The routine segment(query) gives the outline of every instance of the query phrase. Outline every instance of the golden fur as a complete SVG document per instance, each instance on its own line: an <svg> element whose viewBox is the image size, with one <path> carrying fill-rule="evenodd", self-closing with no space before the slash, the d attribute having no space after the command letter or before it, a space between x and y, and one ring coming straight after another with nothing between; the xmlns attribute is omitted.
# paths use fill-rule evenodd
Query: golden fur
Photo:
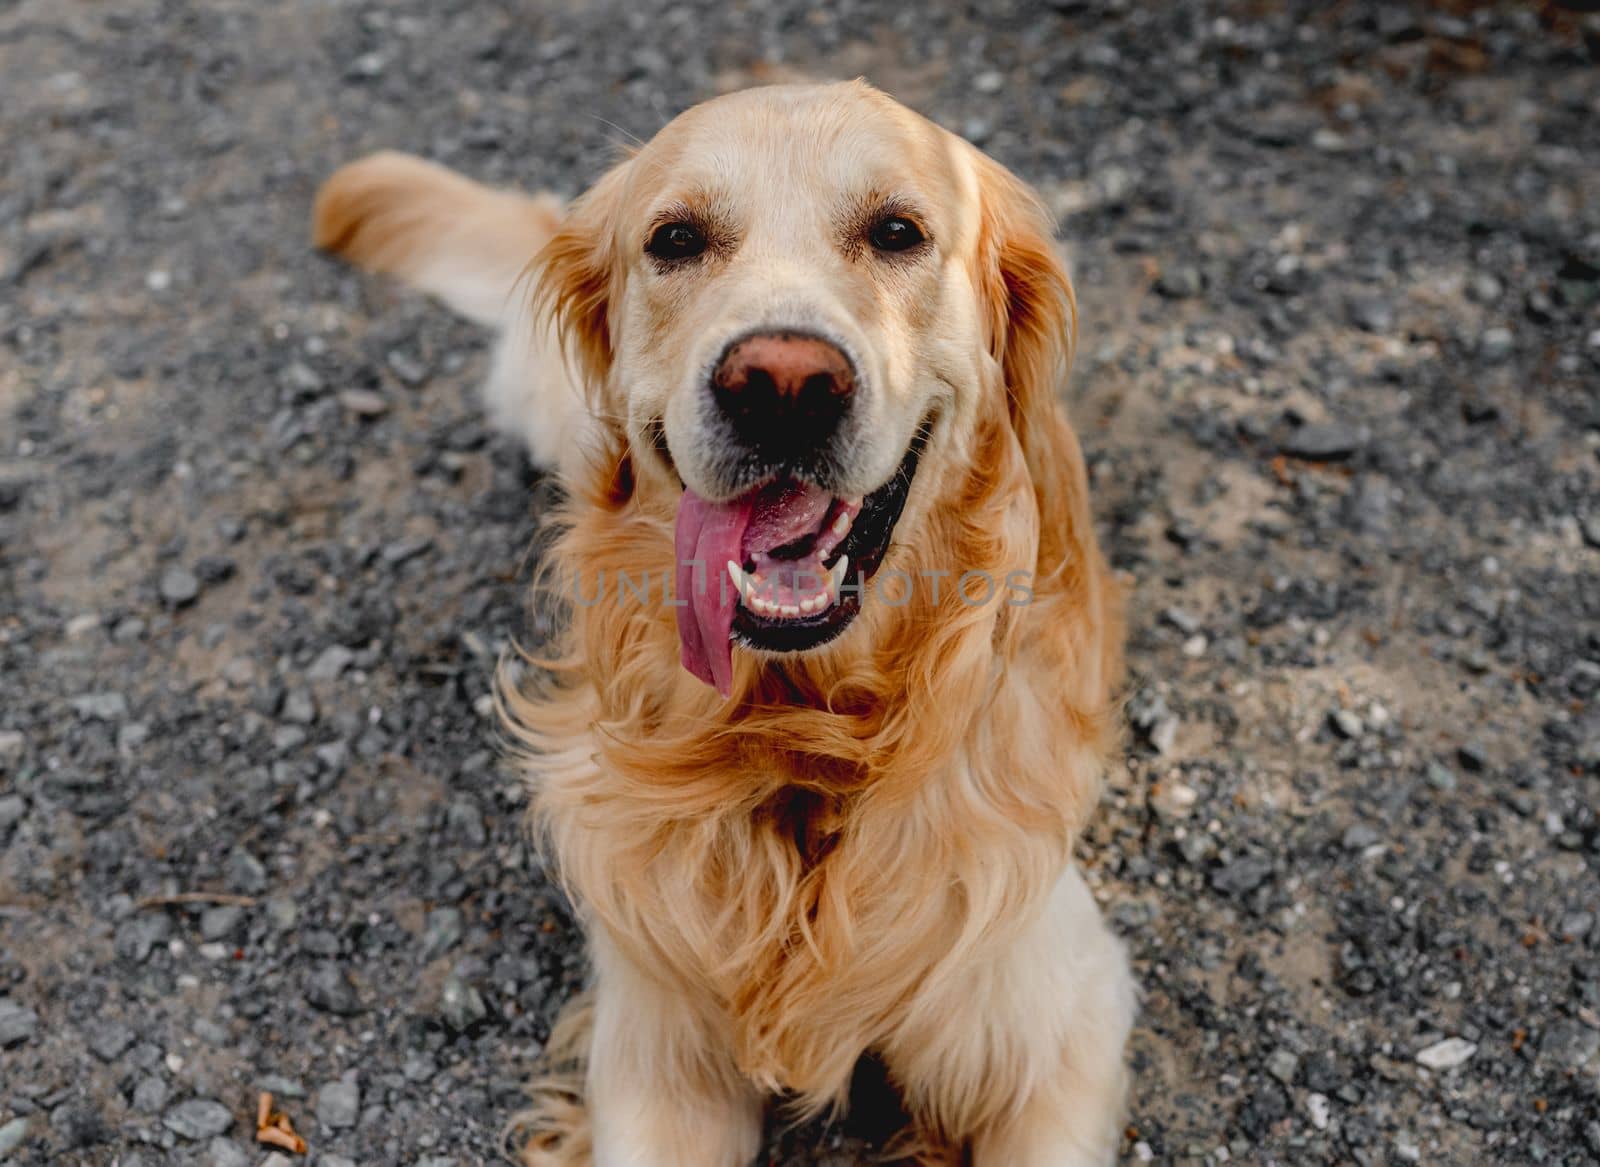
<svg viewBox="0 0 1600 1167"><path fill-rule="evenodd" d="M734 694L727 701L681 668L673 611L602 592L600 603L574 605L561 649L534 682L500 687L504 721L524 749L538 831L589 927L598 980L593 1012L564 1035L586 1066L582 1085L554 1077L521 1127L529 1165L740 1164L756 1153L762 1097L781 1092L801 1115L842 1104L856 1060L870 1050L884 1059L929 1147L971 1154L979 1167L1106 1163L1117 1142L1122 1090L1121 1051L1133 1005L1124 963L1071 864L1074 839L1094 805L1114 729L1122 634L1119 592L1095 543L1082 454L1057 400L1075 329L1075 303L1042 206L1015 177L961 143L976 212L953 278L978 329L969 346L984 350L962 426L929 446L887 562L911 574L955 564L999 578L1020 567L1033 573L1031 604L967 604L953 590L914 589L906 605L868 604L847 634L823 650L781 657L736 652ZM626 269L614 253L625 206L623 163L569 213L533 261L538 293L513 326L561 338L596 425L582 456L561 463L569 494L548 568L553 586L671 564L678 486L629 430L616 339ZM459 302L456 274L404 210L414 178L423 209L451 202L456 222L491 223L500 256L541 234L536 207L508 211L507 196L417 169L395 184L395 155L336 174L318 198L316 240ZM859 118L914 118L875 92L856 85L827 91Z"/></svg>

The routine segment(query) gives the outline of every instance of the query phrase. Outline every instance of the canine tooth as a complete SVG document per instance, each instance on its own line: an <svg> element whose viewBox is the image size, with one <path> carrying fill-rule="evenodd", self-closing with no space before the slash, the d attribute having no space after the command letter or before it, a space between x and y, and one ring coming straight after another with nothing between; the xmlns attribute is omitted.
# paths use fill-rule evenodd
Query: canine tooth
<svg viewBox="0 0 1600 1167"><path fill-rule="evenodd" d="M734 561L729 560L725 563L727 571L738 593L748 601L752 584L750 579Z"/></svg>
<svg viewBox="0 0 1600 1167"><path fill-rule="evenodd" d="M830 593L837 595L841 587L847 572L849 563L848 554L840 555L838 561L830 571L828 585Z"/></svg>
<svg viewBox="0 0 1600 1167"><path fill-rule="evenodd" d="M848 532L852 523L852 515L848 512L841 512L836 518L832 526L833 531L837 536L842 536Z"/></svg>

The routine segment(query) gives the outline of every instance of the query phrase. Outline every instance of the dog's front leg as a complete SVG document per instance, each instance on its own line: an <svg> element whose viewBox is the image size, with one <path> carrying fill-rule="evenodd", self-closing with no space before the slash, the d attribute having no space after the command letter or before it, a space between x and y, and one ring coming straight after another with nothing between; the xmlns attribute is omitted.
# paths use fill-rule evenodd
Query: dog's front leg
<svg viewBox="0 0 1600 1167"><path fill-rule="evenodd" d="M736 1071L710 1003L695 1002L639 969L600 936L592 943L596 967L594 1030L587 1077L595 1167L748 1167L760 1149L763 1101L753 1086Z"/></svg>
<svg viewBox="0 0 1600 1167"><path fill-rule="evenodd" d="M1105 1167L1115 1161L1125 1103L1124 1048L1135 1011L1135 992L1121 944L1111 935L1079 873L1073 868L1058 883L1040 917L1006 947L960 974L931 980L887 1053L914 1115L945 1140L971 1143L973 1167Z"/></svg>

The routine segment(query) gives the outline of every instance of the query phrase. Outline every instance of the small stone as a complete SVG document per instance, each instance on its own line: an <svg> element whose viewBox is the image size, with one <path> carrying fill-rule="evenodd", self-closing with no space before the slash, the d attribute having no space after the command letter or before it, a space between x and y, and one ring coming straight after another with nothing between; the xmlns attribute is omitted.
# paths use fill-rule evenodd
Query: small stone
<svg viewBox="0 0 1600 1167"><path fill-rule="evenodd" d="M433 540L426 536L412 536L395 541L385 546L382 552L383 560L391 566L397 566L423 554L432 548Z"/></svg>
<svg viewBox="0 0 1600 1167"><path fill-rule="evenodd" d="M309 680L318 682L336 680L354 660L355 654L349 649L341 645L331 645L322 651L307 670L306 675Z"/></svg>
<svg viewBox="0 0 1600 1167"><path fill-rule="evenodd" d="M1326 1130L1329 1124L1331 1113L1331 1105L1327 1096L1320 1093L1309 1093L1306 1098L1306 1108L1313 1127L1318 1130Z"/></svg>
<svg viewBox="0 0 1600 1167"><path fill-rule="evenodd" d="M1380 837L1377 831L1367 824L1355 823L1346 829L1341 839L1341 845L1345 850L1353 852L1362 851L1380 841Z"/></svg>
<svg viewBox="0 0 1600 1167"><path fill-rule="evenodd" d="M1455 1068L1464 1064L1474 1056L1478 1048L1476 1044L1458 1037L1452 1037L1433 1044L1419 1051L1415 1057L1416 1062L1426 1068L1436 1071L1443 1071Z"/></svg>
<svg viewBox="0 0 1600 1167"><path fill-rule="evenodd" d="M1363 435L1351 426L1335 423L1316 423L1304 425L1295 430L1282 447L1284 454L1309 461L1326 462L1347 460L1363 446Z"/></svg>
<svg viewBox="0 0 1600 1167"><path fill-rule="evenodd" d="M441 994L440 1012L447 1026L457 1032L464 1032L487 1017L488 1009L479 992L452 973L445 981Z"/></svg>
<svg viewBox="0 0 1600 1167"><path fill-rule="evenodd" d="M1351 323L1361 330L1376 334L1387 334L1394 328L1395 316L1393 308L1386 299L1368 296L1364 296L1351 299L1347 305L1347 313Z"/></svg>
<svg viewBox="0 0 1600 1167"><path fill-rule="evenodd" d="M1186 636L1192 636L1201 631L1203 627L1202 620L1185 609L1176 606L1164 609L1161 614L1162 620Z"/></svg>
<svg viewBox="0 0 1600 1167"><path fill-rule="evenodd" d="M0 1048L7 1048L21 1044L33 1038L37 1031L39 1018L36 1012L7 999L0 998Z"/></svg>
<svg viewBox="0 0 1600 1167"><path fill-rule="evenodd" d="M1458 786L1458 780L1455 774L1448 768L1436 762L1430 762L1425 771L1425 778L1429 785L1436 790L1445 793L1454 792Z"/></svg>
<svg viewBox="0 0 1600 1167"><path fill-rule="evenodd" d="M322 963L307 977L305 995L308 1002L317 1008L338 1015L351 1015L359 1012L359 1004L354 987L340 966L330 963Z"/></svg>
<svg viewBox="0 0 1600 1167"><path fill-rule="evenodd" d="M1293 1051L1286 1049L1277 1049L1268 1056L1266 1067L1269 1074L1285 1086L1292 1086L1296 1077L1300 1059Z"/></svg>
<svg viewBox="0 0 1600 1167"><path fill-rule="evenodd" d="M8 1155L22 1146L28 1134L30 1123L28 1117L18 1117L0 1126L0 1157Z"/></svg>
<svg viewBox="0 0 1600 1167"><path fill-rule="evenodd" d="M1581 532L1586 543L1593 548L1600 549L1600 510L1580 520Z"/></svg>
<svg viewBox="0 0 1600 1167"><path fill-rule="evenodd" d="M26 815L28 807L22 795L12 795L0 796L0 836L4 835Z"/></svg>
<svg viewBox="0 0 1600 1167"><path fill-rule="evenodd" d="M1346 740L1352 740L1359 739L1365 731L1365 727L1361 718L1350 710L1336 709L1329 714L1328 721L1330 726L1337 735Z"/></svg>
<svg viewBox="0 0 1600 1167"><path fill-rule="evenodd" d="M311 693L304 689L296 688L288 691L285 697L280 715L282 720L295 725L308 726L314 723L317 717L317 706Z"/></svg>
<svg viewBox="0 0 1600 1167"><path fill-rule="evenodd" d="M1181 265L1163 270L1156 284L1156 290L1164 297L1171 299L1185 299L1200 296L1204 289L1204 276L1198 268L1191 265Z"/></svg>
<svg viewBox="0 0 1600 1167"><path fill-rule="evenodd" d="M318 1121L325 1129L332 1130L347 1129L355 1126L360 1111L360 1092L356 1080L350 1076L339 1081L328 1083L320 1088L316 1101L316 1112Z"/></svg>
<svg viewBox="0 0 1600 1167"><path fill-rule="evenodd" d="M322 392L326 384L324 378L314 369L302 361L294 360L284 370L283 380L296 398L302 400L314 397Z"/></svg>
<svg viewBox="0 0 1600 1167"><path fill-rule="evenodd" d="M973 87L978 93L987 94L997 93L1004 87L1005 81L1004 75L996 70L987 70L977 75L973 80Z"/></svg>
<svg viewBox="0 0 1600 1167"><path fill-rule="evenodd" d="M1471 772L1478 773L1482 772L1487 768L1489 760L1487 752L1481 743L1469 742L1458 748L1457 757L1464 768Z"/></svg>
<svg viewBox="0 0 1600 1167"><path fill-rule="evenodd" d="M438 1071L437 1063L431 1055L418 1051L408 1055L402 1069L403 1076L410 1082L426 1082L435 1076Z"/></svg>
<svg viewBox="0 0 1600 1167"><path fill-rule="evenodd" d="M1558 925L1557 934L1576 940L1586 935L1593 929L1595 922L1595 914L1585 911L1573 911L1563 915Z"/></svg>
<svg viewBox="0 0 1600 1167"><path fill-rule="evenodd" d="M191 603L198 597L200 588L199 580L193 572L181 566L173 565L164 571L160 580L159 589L162 599L167 603L175 607L182 607Z"/></svg>
<svg viewBox="0 0 1600 1167"><path fill-rule="evenodd" d="M185 1101L167 1112L162 1119L163 1125L185 1140L198 1141L215 1137L223 1134L234 1124L233 1116L227 1107L212 1099L194 1098Z"/></svg>
<svg viewBox="0 0 1600 1167"><path fill-rule="evenodd" d="M1269 857L1249 855L1233 860L1212 874L1211 881L1213 888L1226 894L1241 895L1249 893L1268 881L1272 874L1272 863Z"/></svg>
<svg viewBox="0 0 1600 1167"><path fill-rule="evenodd" d="M262 862L242 847L236 847L229 855L225 863L225 874L229 886L238 892L253 895L263 892L268 887L268 874Z"/></svg>
<svg viewBox="0 0 1600 1167"><path fill-rule="evenodd" d="M1482 304L1492 304L1498 301L1503 294L1503 284L1493 275L1486 272L1477 272L1470 279L1467 286L1467 292L1469 299Z"/></svg>
<svg viewBox="0 0 1600 1167"><path fill-rule="evenodd" d="M211 1167L251 1167L252 1161L247 1152L234 1142L225 1138L219 1137L212 1140L208 1147L209 1163ZM321 1158L322 1165L327 1163L327 1156Z"/></svg>
<svg viewBox="0 0 1600 1167"><path fill-rule="evenodd" d="M318 1158L316 1167L357 1167L355 1161L341 1155L323 1153Z"/></svg>
<svg viewBox="0 0 1600 1167"><path fill-rule="evenodd" d="M1149 731L1148 736L1151 745L1161 756L1172 753L1181 724L1180 719L1174 715L1170 715L1157 721Z"/></svg>
<svg viewBox="0 0 1600 1167"><path fill-rule="evenodd" d="M1510 330L1503 327L1487 329L1479 340L1478 349L1479 356L1488 363L1500 363L1508 359L1514 351L1514 338Z"/></svg>
<svg viewBox="0 0 1600 1167"><path fill-rule="evenodd" d="M255 679L255 663L243 655L232 659L223 667L222 674L224 679L231 685L237 688L247 687Z"/></svg>
<svg viewBox="0 0 1600 1167"><path fill-rule="evenodd" d="M234 932L243 916L243 909L236 905L226 904L209 907L202 912L200 919L200 931L203 941L220 941Z"/></svg>
<svg viewBox="0 0 1600 1167"><path fill-rule="evenodd" d="M1561 1068L1572 1071L1582 1071L1600 1052L1600 1032L1574 1020L1561 1020L1550 1025L1540 1042L1540 1054L1551 1059Z"/></svg>
<svg viewBox="0 0 1600 1167"><path fill-rule="evenodd" d="M431 960L455 947L461 940L464 928L462 912L452 907L434 909L428 915L425 926L422 945L424 959Z"/></svg>
<svg viewBox="0 0 1600 1167"><path fill-rule="evenodd" d="M428 378L430 372L423 364L400 350L392 350L387 356L387 365L406 386L415 387L422 385Z"/></svg>
<svg viewBox="0 0 1600 1167"><path fill-rule="evenodd" d="M128 715L129 709L126 697L121 692L101 692L85 694L71 699L70 703L79 716L86 720L111 721L121 720Z"/></svg>
<svg viewBox="0 0 1600 1167"><path fill-rule="evenodd" d="M24 735L18 730L0 731L0 762L8 762L18 757L23 753L26 743Z"/></svg>
<svg viewBox="0 0 1600 1167"><path fill-rule="evenodd" d="M140 1080L133 1090L132 1105L137 1112L145 1114L156 1114L164 1109L170 1096L170 1089L163 1079L153 1076L148 1076Z"/></svg>
<svg viewBox="0 0 1600 1167"><path fill-rule="evenodd" d="M267 917L273 928L280 932L288 932L295 928L298 922L298 906L292 898L279 896L269 899L266 904Z"/></svg>
<svg viewBox="0 0 1600 1167"><path fill-rule="evenodd" d="M388 400L375 391L363 389L349 389L338 393L338 400L344 408L359 417L374 418L386 414L390 407Z"/></svg>
<svg viewBox="0 0 1600 1167"><path fill-rule="evenodd" d="M126 1026L114 1020L94 1025L88 1036L87 1043L91 1051L103 1061L110 1062L115 1060L133 1043L135 1034Z"/></svg>

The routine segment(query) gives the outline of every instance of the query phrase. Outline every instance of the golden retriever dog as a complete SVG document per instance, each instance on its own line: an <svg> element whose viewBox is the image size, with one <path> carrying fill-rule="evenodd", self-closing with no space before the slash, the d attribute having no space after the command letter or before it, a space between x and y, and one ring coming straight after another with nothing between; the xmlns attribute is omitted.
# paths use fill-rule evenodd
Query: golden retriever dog
<svg viewBox="0 0 1600 1167"><path fill-rule="evenodd" d="M802 1117L843 1106L858 1059L874 1056L902 1095L923 1161L1014 1167L1107 1164L1118 1150L1134 993L1123 950L1103 922L1072 855L1117 735L1121 595L1095 543L1081 450L1058 401L1075 331L1075 299L1046 213L1025 184L967 143L860 82L759 88L711 100L680 115L573 203L491 190L413 157L381 153L338 170L316 200L315 243L370 269L392 272L501 332L487 388L488 407L567 488L547 585L561 587L571 614L557 658L500 689L506 724L522 745L538 833L580 912L592 950L593 995L561 1025L578 1070L546 1082L524 1127L526 1163L640 1167L743 1167L758 1154L769 1100Z"/></svg>

